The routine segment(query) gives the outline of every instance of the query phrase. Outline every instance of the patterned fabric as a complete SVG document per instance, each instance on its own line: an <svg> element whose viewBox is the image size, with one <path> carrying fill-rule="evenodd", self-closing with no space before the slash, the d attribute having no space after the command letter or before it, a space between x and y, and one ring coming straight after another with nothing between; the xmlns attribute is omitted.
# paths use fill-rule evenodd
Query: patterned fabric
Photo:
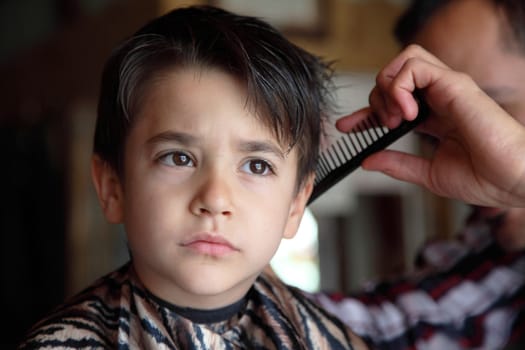
<svg viewBox="0 0 525 350"><path fill-rule="evenodd" d="M104 277L57 310L50 316L37 324L21 345L19 349L64 349L68 348L113 349L352 349L351 340L354 336L341 321L325 312L296 289L285 285L273 276L263 274L256 281L244 300L223 309L210 311L179 308L153 296L142 286L129 263L116 271ZM193 317L193 321L180 315L186 316ZM222 314L221 320L215 319Z"/></svg>
<svg viewBox="0 0 525 350"><path fill-rule="evenodd" d="M517 348L524 349L525 331L525 252L505 253L493 239L488 224L476 222L466 227L459 240L454 242L429 244L419 261L424 261L425 273L397 280L376 284L364 292L348 296L337 294L319 294L314 296L321 305L339 317L359 335L379 349L484 349L489 350Z"/></svg>

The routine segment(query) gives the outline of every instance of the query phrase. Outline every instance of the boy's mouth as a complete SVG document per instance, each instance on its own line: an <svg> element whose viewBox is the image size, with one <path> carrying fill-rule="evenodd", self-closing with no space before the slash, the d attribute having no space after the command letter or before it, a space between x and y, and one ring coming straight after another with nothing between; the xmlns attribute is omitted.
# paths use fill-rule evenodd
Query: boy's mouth
<svg viewBox="0 0 525 350"><path fill-rule="evenodd" d="M193 251L202 254L211 256L220 257L227 255L239 250L227 240L220 236L206 233L207 234L200 234L193 236L187 240L182 242L180 245Z"/></svg>

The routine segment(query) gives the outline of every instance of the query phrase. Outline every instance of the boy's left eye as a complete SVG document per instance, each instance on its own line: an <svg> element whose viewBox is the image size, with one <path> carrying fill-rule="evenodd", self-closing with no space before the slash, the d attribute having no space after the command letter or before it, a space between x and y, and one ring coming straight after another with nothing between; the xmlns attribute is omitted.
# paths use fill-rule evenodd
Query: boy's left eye
<svg viewBox="0 0 525 350"><path fill-rule="evenodd" d="M254 159L256 160L250 160L243 164L242 169L244 171L248 173L250 173L258 175L266 175L273 174L274 172L272 167L267 161L259 159Z"/></svg>

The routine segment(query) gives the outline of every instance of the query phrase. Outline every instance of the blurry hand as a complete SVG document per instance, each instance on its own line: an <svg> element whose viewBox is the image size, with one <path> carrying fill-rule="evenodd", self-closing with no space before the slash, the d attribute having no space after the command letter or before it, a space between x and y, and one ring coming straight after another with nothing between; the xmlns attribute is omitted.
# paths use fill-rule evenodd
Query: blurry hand
<svg viewBox="0 0 525 350"><path fill-rule="evenodd" d="M389 127L396 127L403 119L412 120L417 116L418 105L413 96L414 89L422 90L423 96L432 111L430 117L417 127L416 131L434 137L437 142L434 152L428 159L415 155L389 150L385 150L372 155L362 163L364 169L382 172L394 178L422 186L438 195L459 199L474 204L502 207L525 206L525 128L502 109L476 85L470 77L452 70L427 51L417 45L410 45L381 70L376 79L376 84L369 96L370 106L355 112L338 120L336 126L340 131L347 132L358 122L372 113L378 115L382 123Z"/></svg>

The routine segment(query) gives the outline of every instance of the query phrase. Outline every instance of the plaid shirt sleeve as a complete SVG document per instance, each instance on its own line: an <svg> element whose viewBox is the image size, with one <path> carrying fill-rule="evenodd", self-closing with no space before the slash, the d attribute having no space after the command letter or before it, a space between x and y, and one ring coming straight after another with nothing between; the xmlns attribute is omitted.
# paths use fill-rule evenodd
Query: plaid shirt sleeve
<svg viewBox="0 0 525 350"><path fill-rule="evenodd" d="M322 306L340 318L372 346L379 349L504 349L523 342L525 338L525 251L509 253L500 248L484 225L475 224L466 227L460 240L447 244L437 243L426 246L421 255L425 262L426 272L376 284L361 292L349 295L318 293L313 296Z"/></svg>

